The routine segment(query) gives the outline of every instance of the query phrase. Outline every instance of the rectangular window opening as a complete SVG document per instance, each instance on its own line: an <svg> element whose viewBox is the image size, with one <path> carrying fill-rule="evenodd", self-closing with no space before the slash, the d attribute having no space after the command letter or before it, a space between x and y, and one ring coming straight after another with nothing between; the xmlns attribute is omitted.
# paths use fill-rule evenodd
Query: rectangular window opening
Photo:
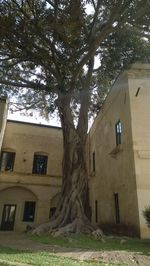
<svg viewBox="0 0 150 266"><path fill-rule="evenodd" d="M95 221L97 224L98 220L98 202L99 201L95 200Z"/></svg>
<svg viewBox="0 0 150 266"><path fill-rule="evenodd" d="M95 152L93 152L92 157L92 171L95 172L95 165L96 167L95 162Z"/></svg>
<svg viewBox="0 0 150 266"><path fill-rule="evenodd" d="M141 88L139 86L135 95L137 97Z"/></svg>
<svg viewBox="0 0 150 266"><path fill-rule="evenodd" d="M0 161L0 170L3 171L13 171L15 159L15 152L10 152L2 151Z"/></svg>
<svg viewBox="0 0 150 266"><path fill-rule="evenodd" d="M119 198L118 193L114 193L114 197L115 211L116 224L120 224L120 217L119 202Z"/></svg>
<svg viewBox="0 0 150 266"><path fill-rule="evenodd" d="M9 231L10 231L14 229L15 217L16 209L16 205L14 204L4 204L2 216L1 226L0 230Z"/></svg>
<svg viewBox="0 0 150 266"><path fill-rule="evenodd" d="M117 145L121 144L121 138L122 130L122 126L120 120L116 123L115 127L116 141L116 145L119 146Z"/></svg>
<svg viewBox="0 0 150 266"><path fill-rule="evenodd" d="M26 222L32 222L34 221L35 211L36 202L32 201L25 201L24 208L23 221Z"/></svg>
<svg viewBox="0 0 150 266"><path fill-rule="evenodd" d="M36 154L34 155L33 168L32 173L35 174L44 174L42 175L46 174L47 170L47 166L48 156Z"/></svg>
<svg viewBox="0 0 150 266"><path fill-rule="evenodd" d="M49 214L49 218L50 218L55 214L56 208L57 207L51 207L50 210Z"/></svg>

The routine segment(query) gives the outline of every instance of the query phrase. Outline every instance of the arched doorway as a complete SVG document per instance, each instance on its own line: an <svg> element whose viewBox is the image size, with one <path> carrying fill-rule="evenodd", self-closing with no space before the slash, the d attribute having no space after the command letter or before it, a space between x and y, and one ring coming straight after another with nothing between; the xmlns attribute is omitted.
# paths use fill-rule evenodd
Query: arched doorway
<svg viewBox="0 0 150 266"><path fill-rule="evenodd" d="M26 229L26 227L29 223L31 226L34 224L36 216L36 212L37 198L33 192L26 188L17 186L15 187L10 187L0 191L0 230L6 231L17 230L21 231Z"/></svg>

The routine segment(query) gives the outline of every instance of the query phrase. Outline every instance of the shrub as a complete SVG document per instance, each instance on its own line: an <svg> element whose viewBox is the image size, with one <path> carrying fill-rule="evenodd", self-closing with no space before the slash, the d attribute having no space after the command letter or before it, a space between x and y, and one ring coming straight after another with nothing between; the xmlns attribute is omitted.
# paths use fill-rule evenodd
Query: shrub
<svg viewBox="0 0 150 266"><path fill-rule="evenodd" d="M143 211L143 215L146 221L148 227L150 228L150 205L144 208L146 209Z"/></svg>

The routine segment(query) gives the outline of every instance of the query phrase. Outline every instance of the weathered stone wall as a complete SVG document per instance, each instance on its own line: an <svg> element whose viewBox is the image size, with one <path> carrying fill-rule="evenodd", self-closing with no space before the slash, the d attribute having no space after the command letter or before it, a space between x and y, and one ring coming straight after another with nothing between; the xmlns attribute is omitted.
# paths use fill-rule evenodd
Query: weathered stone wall
<svg viewBox="0 0 150 266"><path fill-rule="evenodd" d="M16 204L16 210L14 230L21 231L25 230L27 224L34 226L49 220L49 212L51 207L54 207L53 198L59 193L61 188L62 164L63 149L62 140L62 133L61 129L52 127L46 127L38 125L33 125L33 124L8 121L5 132L2 147L2 151L11 151L16 152L16 154L13 172L5 171L0 171L0 224L1 221L4 204ZM34 153L37 153L48 156L47 173L46 175L32 174L33 161ZM34 222L23 222L24 205L25 201L36 201L36 209Z"/></svg>
<svg viewBox="0 0 150 266"><path fill-rule="evenodd" d="M14 172L25 173L32 173L34 153L37 153L48 156L48 160L47 175L58 177L60 177L62 173L62 156L63 152L62 137L62 132L60 128L43 126L27 123L15 122L7 120L7 124L3 141L2 149L6 151L12 151L16 152L15 162L14 167Z"/></svg>
<svg viewBox="0 0 150 266"><path fill-rule="evenodd" d="M95 221L97 217L97 223L113 226L116 224L116 216L114 194L118 192L120 220L120 224L116 225L119 229L122 224L122 226L128 228L129 233L138 234L139 226L137 195L135 171L134 161L132 133L131 128L131 121L130 104L127 72L124 72L115 83L106 100L100 112L96 118L89 134L89 154L90 174L89 172L90 180L90 190L92 213L92 220ZM115 124L120 120L122 127L121 140L121 144L116 147ZM93 160L92 155L95 151L95 173L92 169ZM96 212L96 207L97 209L97 215Z"/></svg>
<svg viewBox="0 0 150 266"><path fill-rule="evenodd" d="M132 130L133 140L133 147L135 163L136 181L137 185L138 203L140 222L141 237L145 238L146 237L150 237L150 230L146 225L146 223L142 213L145 207L150 204L150 64L137 64L132 66L132 70L128 71L128 77L130 97L131 119Z"/></svg>

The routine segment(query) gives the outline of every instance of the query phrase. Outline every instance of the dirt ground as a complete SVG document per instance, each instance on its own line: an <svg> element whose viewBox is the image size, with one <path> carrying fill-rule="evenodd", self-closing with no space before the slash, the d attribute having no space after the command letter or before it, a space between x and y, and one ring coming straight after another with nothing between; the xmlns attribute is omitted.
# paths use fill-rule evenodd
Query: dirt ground
<svg viewBox="0 0 150 266"><path fill-rule="evenodd" d="M110 262L115 264L119 263L122 264L131 265L150 266L150 256L146 256L138 254L138 253L123 251L84 251L80 249L66 248L65 247L53 246L46 244L35 242L26 238L24 234L17 233L11 232L0 232L0 245L3 246L14 248L21 250L29 250L37 252L38 251L45 251L50 253L51 254L64 257L68 257L80 260L97 260L102 261L108 263Z"/></svg>

